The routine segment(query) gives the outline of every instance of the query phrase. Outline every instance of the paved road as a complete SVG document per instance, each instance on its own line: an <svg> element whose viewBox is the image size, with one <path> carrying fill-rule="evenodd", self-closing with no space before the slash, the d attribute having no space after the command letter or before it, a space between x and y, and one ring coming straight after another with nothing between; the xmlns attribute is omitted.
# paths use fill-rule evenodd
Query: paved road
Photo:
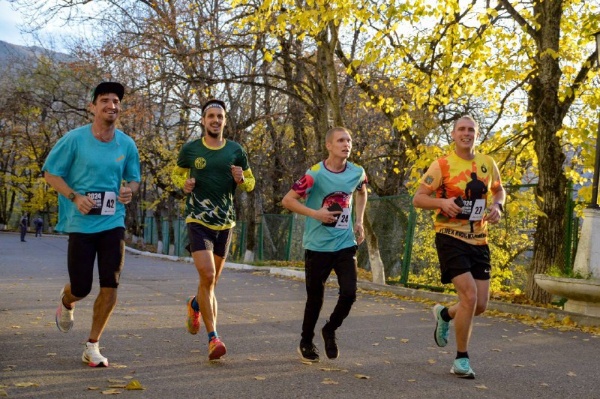
<svg viewBox="0 0 600 399"><path fill-rule="evenodd" d="M96 398L113 385L123 398L388 398L600 398L598 371L600 364L600 337L584 333L532 327L516 321L487 317L477 318L470 354L477 376L476 380L461 380L448 373L455 351L452 333L448 348L436 348L432 338L433 323L430 304L362 293L351 314L339 332L340 358L311 365L302 364L296 352L303 308L304 286L302 281L254 271L225 270L217 291L219 302L219 331L228 347L228 355L220 362L208 362L205 334L189 335L184 328L184 300L196 288L197 276L194 265L128 253L119 291L119 303L102 338L103 354L109 358L112 367L100 369L89 368L79 360L89 329L93 299L97 291L78 304L74 329L66 334L57 331L54 320L58 292L66 279L66 239L62 237L29 238L22 244L17 234L1 233L0 241L0 397L4 391L9 398ZM323 314L329 314L335 301L336 290L329 288ZM128 391L118 388L133 379L138 380L146 390Z"/></svg>

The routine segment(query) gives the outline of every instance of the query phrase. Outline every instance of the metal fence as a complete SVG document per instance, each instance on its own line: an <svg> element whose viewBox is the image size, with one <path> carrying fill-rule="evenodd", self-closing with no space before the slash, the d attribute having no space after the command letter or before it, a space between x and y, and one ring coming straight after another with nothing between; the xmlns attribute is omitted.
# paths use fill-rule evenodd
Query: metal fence
<svg viewBox="0 0 600 399"><path fill-rule="evenodd" d="M386 277L397 279L399 283L406 284L410 275L418 275L424 273L433 265L438 265L434 249L433 212L427 211L416 211L412 205L412 198L407 195L388 197L369 197L365 217L371 225L378 242L380 256L384 265ZM261 216L256 228L256 245L253 249L256 261L303 261L302 237L304 230L305 217L297 214L266 214ZM537 215L524 209L505 212L502 222L490 229L490 247L492 251L505 251L510 259L510 264L503 264L498 267L511 268L527 265L531 259ZM185 247L187 243L187 231L184 218L173 220L161 220L161 229L162 253L178 256L190 256ZM570 270L574 260L580 221L574 214L575 203L571 200L572 195L567 195L567 216L565 233L563 258L560 262L564 270ZM247 223L239 221L233 230L231 246L228 259L232 261L243 261L248 234ZM534 201L534 185L506 187L509 198ZM158 241L158 230L155 218L147 217L144 232L145 242L156 245ZM366 245L361 245L357 254L359 267L370 271L369 257ZM515 248L514 241L517 233L520 248ZM492 257L502 261L504 257Z"/></svg>

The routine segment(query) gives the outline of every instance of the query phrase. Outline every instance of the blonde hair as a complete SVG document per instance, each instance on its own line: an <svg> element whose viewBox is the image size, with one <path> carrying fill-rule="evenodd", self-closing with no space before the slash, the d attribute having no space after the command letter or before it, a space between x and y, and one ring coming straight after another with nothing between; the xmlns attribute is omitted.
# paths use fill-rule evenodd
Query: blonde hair
<svg viewBox="0 0 600 399"><path fill-rule="evenodd" d="M466 119L471 121L475 124L474 125L476 132L479 132L479 125L477 121L470 115L466 114L468 115L464 115L459 118L454 122L452 131L455 131L457 124L462 120Z"/></svg>
<svg viewBox="0 0 600 399"><path fill-rule="evenodd" d="M326 142L330 142L333 135L336 131L342 131L352 136L352 134L349 129L348 129L344 127L334 127L330 129L326 132L325 139Z"/></svg>

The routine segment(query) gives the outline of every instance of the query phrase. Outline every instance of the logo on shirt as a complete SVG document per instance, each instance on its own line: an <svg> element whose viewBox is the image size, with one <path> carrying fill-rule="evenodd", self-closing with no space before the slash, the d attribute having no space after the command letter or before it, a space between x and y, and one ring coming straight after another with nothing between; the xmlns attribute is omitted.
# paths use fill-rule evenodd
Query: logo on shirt
<svg viewBox="0 0 600 399"><path fill-rule="evenodd" d="M202 157L199 157L195 159L194 164L195 168L198 169L202 169L206 167L206 159Z"/></svg>

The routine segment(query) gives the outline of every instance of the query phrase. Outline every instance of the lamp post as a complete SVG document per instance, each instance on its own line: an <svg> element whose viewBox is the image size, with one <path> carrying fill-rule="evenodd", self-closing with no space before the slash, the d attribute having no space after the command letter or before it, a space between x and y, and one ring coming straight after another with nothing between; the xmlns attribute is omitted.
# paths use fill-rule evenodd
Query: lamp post
<svg viewBox="0 0 600 399"><path fill-rule="evenodd" d="M598 183L600 171L600 111L599 113L598 129L597 136L596 145L596 149L593 178L592 187L592 197L591 202L589 206L591 208L600 208L598 204ZM597 59L597 65L600 69L600 30L594 34L595 38L596 49Z"/></svg>

